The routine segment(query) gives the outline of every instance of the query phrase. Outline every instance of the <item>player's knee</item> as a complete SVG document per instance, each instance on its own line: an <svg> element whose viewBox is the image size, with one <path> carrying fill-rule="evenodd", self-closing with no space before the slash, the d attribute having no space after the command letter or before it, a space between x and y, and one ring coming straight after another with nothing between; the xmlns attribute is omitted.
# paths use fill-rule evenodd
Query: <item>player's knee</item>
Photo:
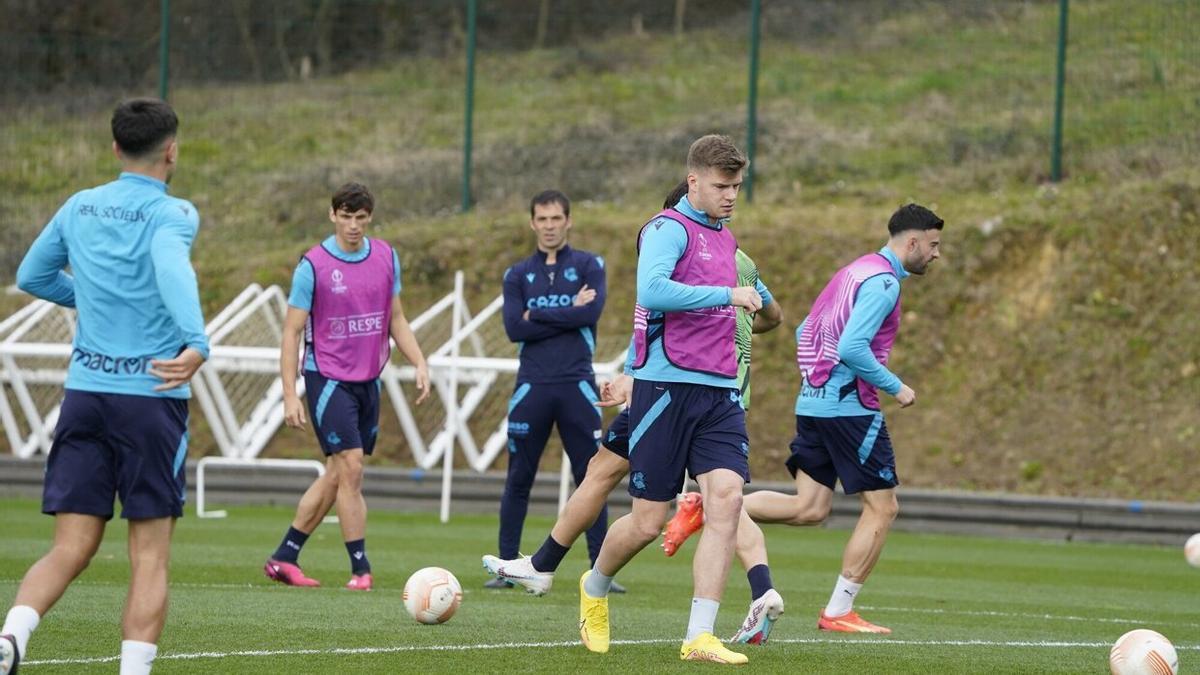
<svg viewBox="0 0 1200 675"><path fill-rule="evenodd" d="M526 480L510 477L505 486L504 491L504 498L509 499L528 500L531 494L533 479Z"/></svg>
<svg viewBox="0 0 1200 675"><path fill-rule="evenodd" d="M86 569L98 548L74 543L60 543L53 546L53 554L57 562L67 569L72 571L77 575Z"/></svg>
<svg viewBox="0 0 1200 675"><path fill-rule="evenodd" d="M657 538L661 533L666 521L666 512L656 512L634 513L632 518L634 534L642 543L647 543Z"/></svg>
<svg viewBox="0 0 1200 675"><path fill-rule="evenodd" d="M740 515L743 504L743 493L740 485L729 485L727 486L720 486L710 491L709 495L705 495L704 506L707 522L715 519L730 520L736 520Z"/></svg>
<svg viewBox="0 0 1200 675"><path fill-rule="evenodd" d="M594 457L589 462L587 468L586 477L589 482L594 482L598 485L602 484L614 487L623 478L628 468L613 466L612 463Z"/></svg>
<svg viewBox="0 0 1200 675"><path fill-rule="evenodd" d="M351 470L341 472L338 477L338 490L360 491L362 487L363 476L361 468L357 471Z"/></svg>
<svg viewBox="0 0 1200 675"><path fill-rule="evenodd" d="M656 522L652 519L640 519L635 521L635 533L639 540L644 543L648 543L656 539L661 534L662 528L662 524Z"/></svg>
<svg viewBox="0 0 1200 675"><path fill-rule="evenodd" d="M790 525L799 526L807 526L818 525L824 522L829 516L831 512L831 503L825 502L814 502L806 501L796 498L795 503L795 510L792 518L789 522Z"/></svg>
<svg viewBox="0 0 1200 675"><path fill-rule="evenodd" d="M362 485L363 475L363 468L361 460L355 461L352 460L344 463L339 469L335 479L339 490L360 490Z"/></svg>
<svg viewBox="0 0 1200 675"><path fill-rule="evenodd" d="M148 573L160 570L165 570L168 564L169 557L166 553L155 550L148 551L131 552L130 557L130 561L131 569L135 572Z"/></svg>
<svg viewBox="0 0 1200 675"><path fill-rule="evenodd" d="M889 498L869 500L865 504L864 513L868 514L876 520L882 523L891 524L899 514L899 505L897 500L893 494Z"/></svg>

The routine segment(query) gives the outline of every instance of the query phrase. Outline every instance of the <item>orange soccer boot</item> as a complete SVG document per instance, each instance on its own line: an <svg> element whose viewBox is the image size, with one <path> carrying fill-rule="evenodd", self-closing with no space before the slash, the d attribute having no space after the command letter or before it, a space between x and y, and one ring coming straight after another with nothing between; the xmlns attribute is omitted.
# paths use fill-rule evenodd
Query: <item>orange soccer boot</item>
<svg viewBox="0 0 1200 675"><path fill-rule="evenodd" d="M669 522L665 531L662 546L666 556L673 556L687 539L703 527L704 519L702 494L689 491L678 498L676 512Z"/></svg>

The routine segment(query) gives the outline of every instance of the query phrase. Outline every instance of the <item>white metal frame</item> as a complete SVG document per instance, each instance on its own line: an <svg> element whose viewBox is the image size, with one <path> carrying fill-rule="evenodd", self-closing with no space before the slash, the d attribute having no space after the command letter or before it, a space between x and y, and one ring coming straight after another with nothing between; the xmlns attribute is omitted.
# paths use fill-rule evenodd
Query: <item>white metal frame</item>
<svg viewBox="0 0 1200 675"><path fill-rule="evenodd" d="M486 357L480 327L502 309L503 297L497 297L475 316L470 313L464 293L463 272L456 272L454 290L409 322L414 332L450 311L451 337L427 355L431 381L445 412L445 423L426 443L399 383L416 381L413 366L387 364L380 378L417 464L426 471L441 462L443 471L440 516L444 523L449 517L455 449L460 449L469 467L480 472L489 469L506 444L507 418L480 445L471 433L469 421L501 374L518 372L519 359ZM266 324L273 345L280 342L288 302L279 286L262 287L252 283L209 322L205 329L210 338L210 359L192 380L192 388L226 466L267 463L256 459L283 423L282 384L278 374L279 348L233 344L236 329L256 317ZM15 358L23 356L70 358L71 344L21 342L31 329L54 311L71 312L39 299L0 322L0 385L11 385L19 408L14 411L6 396L0 395L0 418L15 456L24 457L48 452L59 405L42 417L28 391L28 384L64 383L66 369L19 369ZM274 378L242 422L220 377L223 373L269 373ZM569 493L570 461L563 453L559 507L561 512ZM594 364L597 377L612 377L619 369L624 356ZM18 411L32 431L23 438L16 423ZM202 491L198 485L197 512L203 511ZM298 382L299 394L304 395L302 380ZM209 467L217 458L204 458Z"/></svg>
<svg viewBox="0 0 1200 675"><path fill-rule="evenodd" d="M246 459L210 456L199 459L196 469L196 515L200 518L223 518L227 516L227 510L206 510L206 469L211 466L237 467L288 468L315 469L318 478L325 474L325 466L317 460L285 459ZM337 522L337 515L324 517L323 522Z"/></svg>

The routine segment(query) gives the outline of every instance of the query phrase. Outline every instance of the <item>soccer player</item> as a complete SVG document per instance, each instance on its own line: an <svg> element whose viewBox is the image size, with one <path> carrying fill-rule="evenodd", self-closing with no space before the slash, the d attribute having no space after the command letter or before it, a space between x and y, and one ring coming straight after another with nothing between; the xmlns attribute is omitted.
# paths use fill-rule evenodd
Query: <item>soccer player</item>
<svg viewBox="0 0 1200 675"><path fill-rule="evenodd" d="M916 402L916 393L886 366L900 323L900 286L910 274L923 275L931 263L940 257L940 236L945 222L925 207L910 203L896 211L888 222L889 242L877 252L862 256L836 273L815 302L808 316L797 329L797 358L803 381L796 405L796 434L786 466L796 481L796 496L763 490L744 497L745 510L755 522L818 525L830 514L834 485L839 479L846 494L860 494L863 511L844 551L841 572L827 606L819 614L817 627L825 631L891 633L890 629L870 623L853 611L853 602L879 558L886 536L899 510L894 488L898 485L893 447L879 405L877 389L884 389L904 408ZM739 533L739 555L757 545L752 541L743 541Z"/></svg>
<svg viewBox="0 0 1200 675"><path fill-rule="evenodd" d="M364 456L371 454L377 441L380 389L379 375L390 359L389 336L416 370L417 405L429 395L428 366L402 308L400 266L395 250L382 240L365 236L374 212L374 198L364 185L348 182L333 194L329 215L335 233L307 251L295 268L283 333L280 360L286 425L301 429L307 424L304 409L296 393L300 339L305 337L304 377L308 410L318 442L326 458L326 472L311 485L300 501L290 528L263 568L268 577L290 586L320 586L319 582L303 574L297 559L307 539L335 504L352 571L346 589L370 591L374 582L365 549L366 505L361 491Z"/></svg>
<svg viewBox="0 0 1200 675"><path fill-rule="evenodd" d="M748 442L738 389L735 332L738 306L754 313L763 303L755 286L737 286L736 241L728 227L748 160L727 137L710 135L693 142L687 158L689 192L676 209L663 210L640 230L633 344L625 371L634 377L630 414L630 493L633 498L632 512L613 523L593 568L580 577L580 637L589 650L605 653L609 648L608 593L611 578L641 549L658 537L670 504L681 489L686 472L698 481L708 509L708 521L693 562L694 594L688 628L680 652L681 659L743 664L747 657L727 649L712 633L734 548L744 483L749 479Z"/></svg>
<svg viewBox="0 0 1200 675"><path fill-rule="evenodd" d="M628 473L629 411L625 408L610 425L600 448L590 462L585 479L572 494L546 540L534 555L505 560L489 555L482 556L484 567L492 574L523 586L532 594L541 595L550 590L556 570L572 544L604 508L608 495ZM761 537L761 529L744 516L739 526L739 537L748 537L747 555L742 558L751 586L751 607L744 623L732 640L760 644L766 641L774 622L783 611L783 601L771 583L764 542L761 546L755 544ZM737 253L739 285L756 287L762 298L763 308L753 315L744 311L739 311L737 336L740 390L742 407L749 409L749 371L752 333L765 333L782 323L782 312L761 280L755 263L739 248ZM633 378L623 374L602 386L601 406L617 405L628 401ZM684 180L668 196L662 208L674 208L687 193L688 185Z"/></svg>
<svg viewBox="0 0 1200 675"><path fill-rule="evenodd" d="M584 482L589 462L598 450L601 428L600 411L595 407L598 397L593 368L597 324L606 300L606 279L603 259L599 255L570 247L567 242L572 225L569 198L558 190L546 190L534 196L530 203L530 227L535 235L537 251L505 270L503 282L503 319L508 338L518 344L520 364L508 410L508 471L500 509L499 558L516 559L535 474L552 427L556 424L577 486ZM589 557L595 561L607 528L607 507L603 506L587 527ZM498 577L487 581L488 588L508 588L511 583Z"/></svg>
<svg viewBox="0 0 1200 675"><path fill-rule="evenodd" d="M117 180L72 195L34 242L17 271L17 285L29 294L77 310L77 322L62 404L44 479L43 512L56 517L53 548L27 571L0 631L0 674L15 673L39 622L96 554L118 495L122 505L121 517L128 521L129 589L122 619L121 674L149 673L167 614L169 549L175 521L184 511L189 381L207 358L209 350L190 251L200 220L192 203L166 193L178 160L177 115L167 103L152 99L132 99L119 104L112 114L113 149L123 168Z"/></svg>

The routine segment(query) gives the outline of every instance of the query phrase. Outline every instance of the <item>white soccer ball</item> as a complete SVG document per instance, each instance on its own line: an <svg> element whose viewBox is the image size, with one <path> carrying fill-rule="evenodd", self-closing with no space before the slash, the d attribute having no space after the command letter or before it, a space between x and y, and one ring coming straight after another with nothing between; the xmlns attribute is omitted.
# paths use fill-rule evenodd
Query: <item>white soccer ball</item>
<svg viewBox="0 0 1200 675"><path fill-rule="evenodd" d="M1117 640L1110 653L1110 666L1112 675L1178 675L1178 659L1174 646L1162 635L1150 629L1136 629L1126 633Z"/></svg>
<svg viewBox="0 0 1200 675"><path fill-rule="evenodd" d="M1185 557L1188 563L1195 567L1200 567L1200 532L1191 536L1187 541L1184 548Z"/></svg>
<svg viewBox="0 0 1200 675"><path fill-rule="evenodd" d="M462 591L460 583L452 573L440 567L426 567L415 572L406 582L403 593L403 599L408 613L419 622L425 624L439 624L449 620L454 614L462 601Z"/></svg>

